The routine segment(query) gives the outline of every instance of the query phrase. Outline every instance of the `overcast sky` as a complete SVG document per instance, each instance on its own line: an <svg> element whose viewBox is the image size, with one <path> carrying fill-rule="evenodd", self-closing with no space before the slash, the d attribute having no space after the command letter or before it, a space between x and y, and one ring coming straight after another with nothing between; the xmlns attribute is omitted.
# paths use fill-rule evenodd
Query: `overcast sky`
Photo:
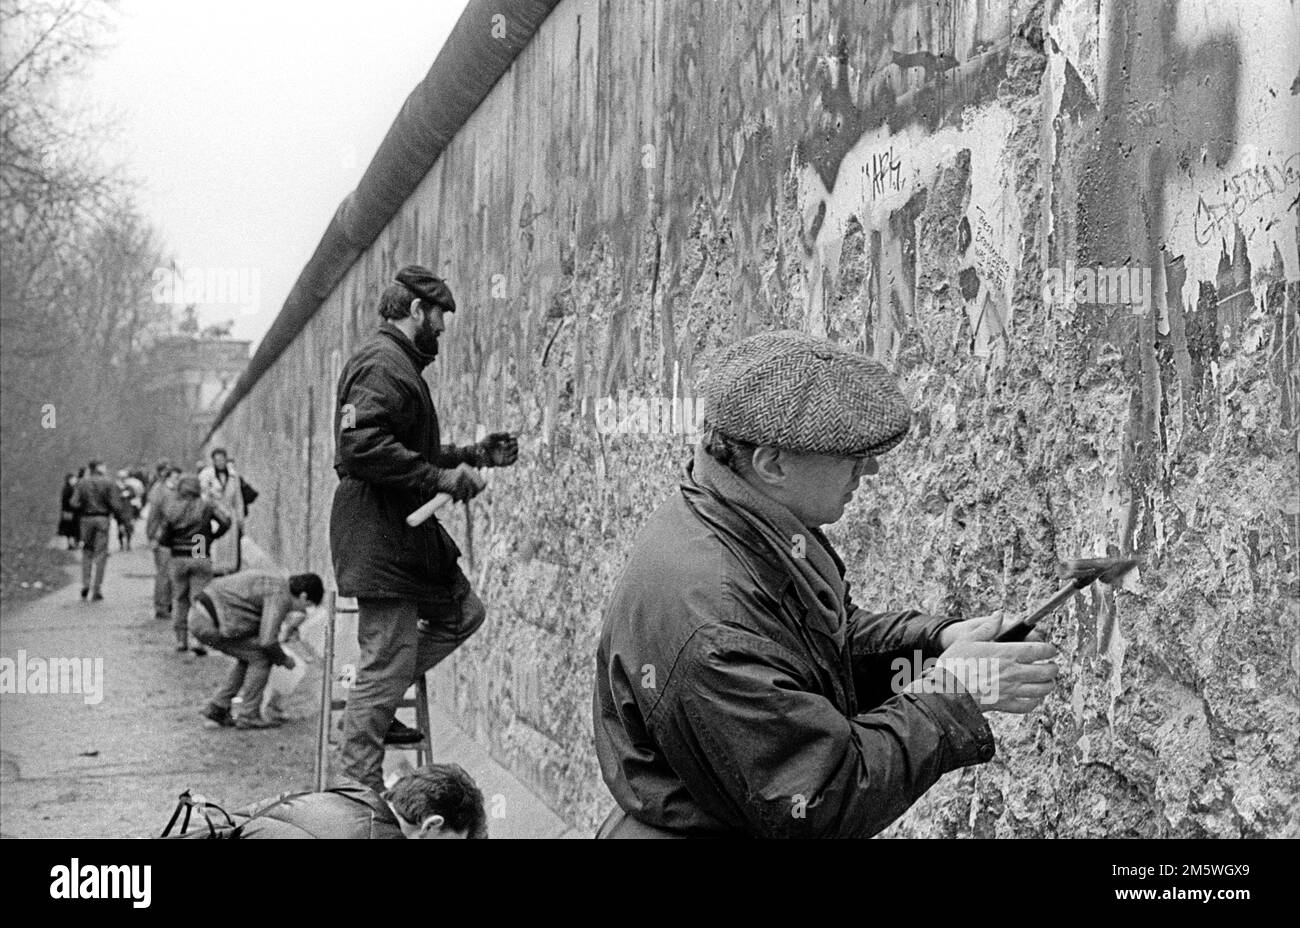
<svg viewBox="0 0 1300 928"><path fill-rule="evenodd" d="M367 0L363 3L334 0L228 0L213 4L182 0L122 0L112 46L90 70L87 93L115 117L119 137L103 147L106 159L121 164L143 184L139 203L183 267L239 270L258 304L200 306L202 324L235 319L234 336L258 340L268 328L342 198L352 190L410 91L428 70L465 4L464 0Z"/></svg>

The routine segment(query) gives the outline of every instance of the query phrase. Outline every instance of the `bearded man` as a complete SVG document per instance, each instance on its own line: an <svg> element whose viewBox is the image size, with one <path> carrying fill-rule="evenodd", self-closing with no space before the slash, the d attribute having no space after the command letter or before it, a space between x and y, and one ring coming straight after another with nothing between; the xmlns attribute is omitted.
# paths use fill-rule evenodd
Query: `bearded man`
<svg viewBox="0 0 1300 928"><path fill-rule="evenodd" d="M384 745L418 740L418 733L394 719L395 708L410 685L468 639L485 619L485 608L458 565L459 549L435 516L412 528L405 516L441 492L461 501L473 497L483 486L472 469L512 465L517 457L517 441L507 433L493 433L477 444L461 447L442 444L438 417L422 371L435 359L446 313L454 312L456 305L448 286L425 267L407 266L380 295L380 328L346 363L337 386L335 471L341 480L334 496L330 524L331 552L340 595L357 598L360 659L344 712L342 758L346 775L381 792Z"/></svg>

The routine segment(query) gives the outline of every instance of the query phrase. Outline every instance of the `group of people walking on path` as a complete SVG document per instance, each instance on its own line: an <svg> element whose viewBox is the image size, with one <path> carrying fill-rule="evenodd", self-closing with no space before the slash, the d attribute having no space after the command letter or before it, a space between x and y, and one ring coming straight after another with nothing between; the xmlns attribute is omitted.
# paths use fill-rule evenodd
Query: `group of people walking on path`
<svg viewBox="0 0 1300 928"><path fill-rule="evenodd" d="M130 550L137 521L146 514L146 533L158 568L154 594L155 616L178 622L176 612L188 608L191 587L199 587L212 577L237 572L242 565L242 534L249 503L256 498L256 491L233 469L223 449L215 449L208 464L201 464L189 475L167 460L158 462L151 477L138 470L120 470L114 480L101 460L91 460L77 475L67 474L61 492L58 534L66 539L68 550L82 550L82 599L101 600L113 526L116 523L119 550Z"/></svg>

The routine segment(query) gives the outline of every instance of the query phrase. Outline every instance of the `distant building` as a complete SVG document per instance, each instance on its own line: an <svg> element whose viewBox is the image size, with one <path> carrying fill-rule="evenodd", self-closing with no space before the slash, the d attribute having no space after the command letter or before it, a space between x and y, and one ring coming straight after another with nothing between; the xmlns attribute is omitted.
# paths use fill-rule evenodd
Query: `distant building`
<svg viewBox="0 0 1300 928"><path fill-rule="evenodd" d="M251 341L177 334L159 340L150 351L147 379L143 386L151 428L150 446L157 449L157 455L189 463L198 457L205 436L211 427L221 404L248 362Z"/></svg>

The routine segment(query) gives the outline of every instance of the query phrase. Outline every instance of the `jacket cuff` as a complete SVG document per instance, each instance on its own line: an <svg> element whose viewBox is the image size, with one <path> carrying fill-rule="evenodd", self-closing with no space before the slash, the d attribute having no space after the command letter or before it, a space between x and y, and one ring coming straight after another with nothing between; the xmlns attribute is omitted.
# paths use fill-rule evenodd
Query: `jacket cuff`
<svg viewBox="0 0 1300 928"><path fill-rule="evenodd" d="M451 469L459 465L464 464L477 469L491 465L483 462L486 456L477 444L467 445L442 445L439 460L434 463L442 469Z"/></svg>
<svg viewBox="0 0 1300 928"><path fill-rule="evenodd" d="M443 474L455 467L443 468L432 465L427 465L427 471L418 484L418 495L422 501L428 501L443 490Z"/></svg>
<svg viewBox="0 0 1300 928"><path fill-rule="evenodd" d="M952 754L950 769L988 762L996 755L996 748L991 729L974 698L965 690L956 676L941 667L935 667L928 673L919 678L904 691L904 698L911 700L927 714L942 733Z"/></svg>
<svg viewBox="0 0 1300 928"><path fill-rule="evenodd" d="M963 620L959 617L937 616L923 615L914 620L916 624L917 638L924 657L938 657L944 650L940 644L940 631Z"/></svg>
<svg viewBox="0 0 1300 928"><path fill-rule="evenodd" d="M852 645L855 659L874 654L921 651L923 657L937 657L941 650L938 646L939 630L961 620L944 616L932 616L916 610L905 610L877 613L871 613L859 608L853 608L848 615L855 628Z"/></svg>

